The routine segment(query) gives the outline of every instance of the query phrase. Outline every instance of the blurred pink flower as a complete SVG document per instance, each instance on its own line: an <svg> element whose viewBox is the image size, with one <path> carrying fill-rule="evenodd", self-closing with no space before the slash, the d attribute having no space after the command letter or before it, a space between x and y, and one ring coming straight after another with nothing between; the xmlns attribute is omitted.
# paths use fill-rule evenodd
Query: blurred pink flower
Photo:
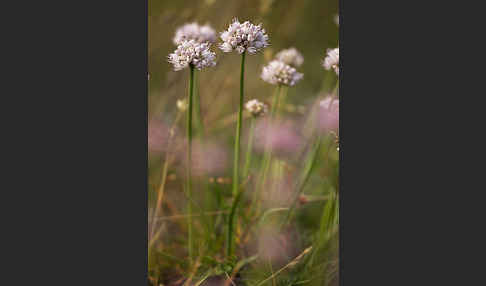
<svg viewBox="0 0 486 286"><path fill-rule="evenodd" d="M290 122L270 122L270 120L260 120L257 124L255 130L255 148L260 151L265 151L267 146L272 149L272 153L276 155L286 155L293 154L299 150L303 145L303 139L297 128Z"/></svg>
<svg viewBox="0 0 486 286"><path fill-rule="evenodd" d="M155 119L149 121L148 128L148 148L150 152L163 152L167 151L167 147L169 139L169 134L170 128L166 124L159 120Z"/></svg>
<svg viewBox="0 0 486 286"><path fill-rule="evenodd" d="M297 255L298 251L297 238L297 234L293 231L284 231L283 233L279 233L275 228L271 227L266 227L261 230L258 237L258 251L262 258L272 261L272 264L276 267L280 267L288 263L293 258Z"/></svg>
<svg viewBox="0 0 486 286"><path fill-rule="evenodd" d="M214 142L208 141L201 141L196 139L192 143L192 172L194 176L210 175L212 176L221 174L225 172L228 167L228 153L226 149L221 145ZM187 140L184 143L184 148L180 148L179 158L185 168L187 167L186 152Z"/></svg>
<svg viewBox="0 0 486 286"><path fill-rule="evenodd" d="M327 97L319 103L318 116L318 125L320 130L325 132L332 131L338 132L339 128L339 99L331 97Z"/></svg>

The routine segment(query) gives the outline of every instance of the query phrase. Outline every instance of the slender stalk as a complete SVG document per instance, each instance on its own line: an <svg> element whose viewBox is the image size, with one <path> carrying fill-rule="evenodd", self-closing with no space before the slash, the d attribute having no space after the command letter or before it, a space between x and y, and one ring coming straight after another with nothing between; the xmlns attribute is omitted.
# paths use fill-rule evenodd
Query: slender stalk
<svg viewBox="0 0 486 286"><path fill-rule="evenodd" d="M199 88L199 76L197 71L194 71L194 94L193 98L194 102L194 118L197 136L201 137L204 133L204 126L202 122L201 109L200 101Z"/></svg>
<svg viewBox="0 0 486 286"><path fill-rule="evenodd" d="M273 193L270 195L273 196L281 189L282 185L286 183L282 181L285 179L283 175L284 171L284 161L279 159L275 159L273 167L274 169L273 171L274 173L272 181L273 181L273 187L270 189Z"/></svg>
<svg viewBox="0 0 486 286"><path fill-rule="evenodd" d="M239 187L239 162L240 144L240 140L242 120L243 107L244 95L244 74L245 58L246 52L243 52L241 59L240 85L240 91L239 106L236 136L234 151L233 181L232 192L234 199L232 210L233 215L230 215L228 222L227 252L228 257L232 256L233 238L233 224L234 216L233 209L235 209L239 199L238 189Z"/></svg>
<svg viewBox="0 0 486 286"><path fill-rule="evenodd" d="M285 108L286 104L286 100L288 91L288 87L286 86L282 86L281 89L281 93L279 96L279 97L275 112L276 115L275 116L277 119L280 118L282 110L282 108Z"/></svg>
<svg viewBox="0 0 486 286"><path fill-rule="evenodd" d="M321 216L320 222L320 226L317 238L314 243L314 250L309 259L306 263L309 266L313 266L316 255L318 250L323 248L328 243L330 239L337 222L339 222L335 219L339 216L338 210L339 202L337 193L333 191L330 195L331 197L326 203Z"/></svg>
<svg viewBox="0 0 486 286"><path fill-rule="evenodd" d="M267 263L269 267L271 276L272 278L272 286L276 286L275 276L273 270L272 264L270 259L267 259Z"/></svg>
<svg viewBox="0 0 486 286"><path fill-rule="evenodd" d="M307 181L316 163L320 148L321 144L321 136L318 136L317 140L306 161L307 163L303 170L302 178L297 182L296 189L297 189L286 217L283 222L281 226L284 227L289 221L293 213L295 207Z"/></svg>
<svg viewBox="0 0 486 286"><path fill-rule="evenodd" d="M239 191L233 201L233 202L229 216L228 223L228 227L227 248L227 257L231 257L233 253L233 245L234 241L233 236L233 232L235 216L238 204L242 195L243 191Z"/></svg>
<svg viewBox="0 0 486 286"><path fill-rule="evenodd" d="M281 93L282 87L279 85L277 88L276 92L276 96L274 98L272 105L271 113L270 116L272 120L274 118L276 113L278 109L280 95Z"/></svg>
<svg viewBox="0 0 486 286"><path fill-rule="evenodd" d="M155 211L153 215L151 231L151 243L154 236L156 218L158 217L161 209L164 195L165 187L167 176L169 162L171 159L170 154L170 150L172 143L174 129L178 122L181 116L181 112L177 112L176 118L170 130L168 143L167 146L167 150L163 167L162 172L162 176L161 183L159 187Z"/></svg>
<svg viewBox="0 0 486 286"><path fill-rule="evenodd" d="M242 55L241 60L240 86L239 108L237 124L236 137L234 151L234 156L233 177L233 181L232 192L233 196L236 196L238 190L239 180L239 162L240 144L240 140L242 120L243 107L244 93L244 75L245 51Z"/></svg>
<svg viewBox="0 0 486 286"><path fill-rule="evenodd" d="M338 98L339 96L339 78L338 78L334 88L332 92L332 95Z"/></svg>
<svg viewBox="0 0 486 286"><path fill-rule="evenodd" d="M205 134L204 125L202 120L201 109L201 99L199 91L199 74L197 70L194 70L194 75L193 82L194 80L193 101L193 114L195 130L194 135L199 138L200 142L204 144ZM205 210L210 208L210 196L209 187L206 180L197 179L196 184L198 185L202 185L203 202L202 205L201 212L203 219L204 229L206 232L206 236L210 233L212 233L212 228L213 226L203 214L205 213ZM205 173L200 176L204 177ZM210 240L207 241L211 242Z"/></svg>
<svg viewBox="0 0 486 286"><path fill-rule="evenodd" d="M186 177L186 181L187 193L189 198L188 207L188 249L190 264L193 260L193 233L192 210L192 180L191 176L192 162L192 118L193 102L194 80L194 66L190 64L190 69L189 90L188 99L187 122L187 136L188 140L187 149L187 156Z"/></svg>
<svg viewBox="0 0 486 286"><path fill-rule="evenodd" d="M246 156L245 162L245 166L243 172L243 177L245 180L248 176L249 170L251 163L251 154L253 146L253 141L255 125L255 118L252 116L250 123L249 137L248 140Z"/></svg>
<svg viewBox="0 0 486 286"><path fill-rule="evenodd" d="M281 272L290 267L292 267L299 263L305 255L311 251L312 250L312 246L307 248L304 251L291 261L283 267L281 268L270 276L265 279L257 284L256 285L256 286L260 286L263 285L269 280L275 277L281 273Z"/></svg>
<svg viewBox="0 0 486 286"><path fill-rule="evenodd" d="M256 206L258 199L259 194L265 183L268 170L270 166L271 160L271 150L268 144L268 139L267 139L261 170L258 184L253 196L252 201L252 208ZM281 92L281 86L279 85L276 89L274 98L273 99L271 111L269 120L267 120L267 124L271 124L272 120L273 120L278 109L279 100L279 96Z"/></svg>

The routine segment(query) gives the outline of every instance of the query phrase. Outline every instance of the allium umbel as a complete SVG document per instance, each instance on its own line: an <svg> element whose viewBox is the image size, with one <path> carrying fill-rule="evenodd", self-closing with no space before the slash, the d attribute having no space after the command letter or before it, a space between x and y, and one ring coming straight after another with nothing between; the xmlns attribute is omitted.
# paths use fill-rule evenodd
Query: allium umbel
<svg viewBox="0 0 486 286"><path fill-rule="evenodd" d="M262 116L268 112L268 106L262 102L258 101L257 99L254 99L249 101L245 104L245 108L253 115L251 116L257 117Z"/></svg>
<svg viewBox="0 0 486 286"><path fill-rule="evenodd" d="M250 54L254 54L269 45L268 40L268 36L265 32L265 29L262 28L261 24L257 25L252 24L248 21L241 23L235 18L232 23L226 31L220 33L220 37L223 42L219 47L225 52L230 52L236 50L240 54L246 51Z"/></svg>
<svg viewBox="0 0 486 286"><path fill-rule="evenodd" d="M270 62L267 66L263 67L263 70L261 76L262 79L267 82L274 85L280 85L293 86L299 81L303 78L303 74L296 71L296 69L289 65L279 60L275 60Z"/></svg>
<svg viewBox="0 0 486 286"><path fill-rule="evenodd" d="M304 59L302 55L296 48L292 47L293 48L285 49L276 54L275 58L289 65L296 67L298 67L302 65L304 61Z"/></svg>
<svg viewBox="0 0 486 286"><path fill-rule="evenodd" d="M174 65L174 70L177 71L181 70L187 67L191 64L199 70L201 70L206 67L210 67L216 65L216 54L210 50L210 43L199 43L194 40L184 41L179 45L175 51L168 56L168 62Z"/></svg>
<svg viewBox="0 0 486 286"><path fill-rule="evenodd" d="M328 49L327 51L327 55L323 62L323 67L327 70L334 69L334 70L338 76L339 74L339 48L334 48L336 49Z"/></svg>
<svg viewBox="0 0 486 286"><path fill-rule="evenodd" d="M202 43L206 42L213 43L216 41L217 37L216 31L207 24L203 26L201 26L196 23L188 23L178 28L175 35L173 39L173 43L177 45L181 44L184 41L194 40L197 42Z"/></svg>

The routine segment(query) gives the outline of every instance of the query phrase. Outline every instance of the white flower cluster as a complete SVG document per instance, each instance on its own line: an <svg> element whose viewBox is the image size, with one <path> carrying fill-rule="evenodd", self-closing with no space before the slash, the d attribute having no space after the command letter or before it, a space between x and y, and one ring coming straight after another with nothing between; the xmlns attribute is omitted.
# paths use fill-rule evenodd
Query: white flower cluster
<svg viewBox="0 0 486 286"><path fill-rule="evenodd" d="M292 47L293 48L285 49L276 54L275 58L289 65L296 67L298 67L302 65L304 61L304 59L302 55L296 48Z"/></svg>
<svg viewBox="0 0 486 286"><path fill-rule="evenodd" d="M241 23L236 19L234 19L232 24L230 24L228 30L221 33L220 36L223 42L219 48L225 52L230 52L236 50L240 54L246 51L250 54L254 54L269 45L268 40L268 35L266 35L265 31L262 27L261 24L257 25L253 25L248 21Z"/></svg>
<svg viewBox="0 0 486 286"><path fill-rule="evenodd" d="M281 61L277 60L272 60L268 65L264 67L261 76L261 78L265 81L271 84L278 85L294 86L295 84L303 78L303 74L296 71L296 69L289 65Z"/></svg>
<svg viewBox="0 0 486 286"><path fill-rule="evenodd" d="M268 106L262 102L256 99L252 99L254 100L250 100L245 104L245 108L255 117L261 116L265 115L268 111Z"/></svg>
<svg viewBox="0 0 486 286"><path fill-rule="evenodd" d="M195 23L189 23L182 26L177 29L175 35L173 39L174 44L178 45L185 41L194 40L197 42L202 43L206 42L213 43L217 40L217 34L213 28L207 24L203 26L201 26L194 22Z"/></svg>
<svg viewBox="0 0 486 286"><path fill-rule="evenodd" d="M339 48L334 48L336 49L328 49L327 51L327 55L323 62L323 67L327 70L334 69L334 70L338 76L339 74Z"/></svg>
<svg viewBox="0 0 486 286"><path fill-rule="evenodd" d="M184 41L180 44L178 46L176 50L168 56L169 63L173 64L175 71L178 71L185 68L190 65L192 65L199 70L202 70L203 68L212 66L216 65L216 54L210 50L210 43L207 42L203 43L199 43L194 40Z"/></svg>

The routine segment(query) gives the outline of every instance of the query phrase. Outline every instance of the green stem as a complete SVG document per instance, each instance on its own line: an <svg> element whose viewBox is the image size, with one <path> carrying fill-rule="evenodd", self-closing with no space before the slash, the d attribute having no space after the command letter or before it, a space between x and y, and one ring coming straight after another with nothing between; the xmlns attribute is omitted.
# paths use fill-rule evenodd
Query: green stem
<svg viewBox="0 0 486 286"><path fill-rule="evenodd" d="M233 232L235 216L238 204L241 198L243 191L239 191L233 201L231 209L229 216L228 225L228 232L227 243L228 241L227 250L227 257L229 258L232 256L233 252L233 243L234 241L233 236Z"/></svg>
<svg viewBox="0 0 486 286"><path fill-rule="evenodd" d="M278 109L280 95L281 93L282 87L279 85L277 88L276 95L273 100L271 112L270 117L272 119L274 119L276 113Z"/></svg>
<svg viewBox="0 0 486 286"><path fill-rule="evenodd" d="M197 136L201 137L204 133L204 126L202 122L201 109L200 102L199 87L198 76L199 78L197 71L195 71L194 74L194 99L193 97L194 103L194 118L196 128Z"/></svg>
<svg viewBox="0 0 486 286"><path fill-rule="evenodd" d="M339 96L339 78L338 78L334 88L332 92L332 95L338 98Z"/></svg>
<svg viewBox="0 0 486 286"><path fill-rule="evenodd" d="M190 64L190 70L189 89L188 100L187 123L187 136L188 140L187 149L187 158L186 175L186 179L187 193L189 198L188 207L188 249L190 264L193 260L193 234L192 211L192 180L191 176L192 162L192 118L193 102L194 80L194 67Z"/></svg>
<svg viewBox="0 0 486 286"><path fill-rule="evenodd" d="M204 126L201 113L201 101L199 85L199 73L195 68L193 82L194 80L193 102L194 106L193 111L194 122L195 128L195 136L199 138L200 142L204 144L205 134ZM209 187L207 181L202 181L199 178L196 182L197 185L202 185L203 205L202 203L201 214L202 220L205 226L206 236L214 231L211 230L213 226L210 222L205 214L205 210L211 208L210 203L211 205ZM204 177L205 174L203 174L199 177Z"/></svg>
<svg viewBox="0 0 486 286"><path fill-rule="evenodd" d="M252 117L250 122L250 126L248 142L246 156L245 165L243 173L243 177L245 180L248 176L249 170L251 163L251 155L253 146L253 142L255 123L255 119L256 118Z"/></svg>
<svg viewBox="0 0 486 286"><path fill-rule="evenodd" d="M152 245L155 231L155 222L158 217L160 211L162 207L162 203L164 195L165 187L167 176L169 162L170 160L169 151L167 151L166 154L164 163L162 171L162 176L161 183L159 187L155 211L153 215L151 231L151 236L150 234L151 239L149 244ZM181 116L181 112L177 112L175 121L174 121L173 125L170 130L169 138L167 146L168 150L170 150L172 143L173 135L173 131L177 124Z"/></svg>
<svg viewBox="0 0 486 286"><path fill-rule="evenodd" d="M239 107L237 124L236 137L234 148L234 156L233 177L233 181L232 192L233 196L236 196L238 190L239 176L239 162L240 144L240 140L242 120L243 107L244 93L244 71L245 53L243 53L241 59L241 63L240 86L240 90Z"/></svg>
<svg viewBox="0 0 486 286"><path fill-rule="evenodd" d="M233 207L235 210L239 197L238 193L239 183L239 162L240 144L240 140L242 120L243 107L244 95L244 76L245 58L246 52L243 52L241 59L240 85L240 91L239 106L236 136L234 151L233 181L232 192L234 198ZM228 223L227 251L228 257L232 256L233 238L233 225L234 213L232 217L231 214Z"/></svg>
<svg viewBox="0 0 486 286"><path fill-rule="evenodd" d="M321 143L321 136L319 136L316 143L315 143L314 147L311 151L308 158L305 162L308 162L304 168L303 173L301 179L297 182L296 189L297 189L286 217L282 224L282 228L288 223L293 213L293 211L298 201L299 197L302 192L311 173L316 163Z"/></svg>
<svg viewBox="0 0 486 286"><path fill-rule="evenodd" d="M281 94L279 97L275 112L276 114L276 118L280 118L281 112L282 112L282 108L285 108L287 95L288 91L288 87L286 86L282 86L281 89Z"/></svg>
<svg viewBox="0 0 486 286"><path fill-rule="evenodd" d="M326 202L320 221L320 227L316 239L314 243L313 251L309 259L306 263L309 267L312 267L314 263L313 263L319 250L326 246L330 239L334 229L338 223L339 209L339 199L337 194L333 191L330 195L330 199Z"/></svg>
<svg viewBox="0 0 486 286"><path fill-rule="evenodd" d="M268 145L268 140L266 143L264 155L262 163L261 175L260 175L258 184L253 196L252 203L252 208L257 206L258 198L259 194L265 183L268 170L270 166L271 160L271 149ZM278 109L279 100L279 96L281 92L281 86L279 85L276 89L272 104L270 116L270 120L267 120L267 124L271 124L273 120Z"/></svg>

